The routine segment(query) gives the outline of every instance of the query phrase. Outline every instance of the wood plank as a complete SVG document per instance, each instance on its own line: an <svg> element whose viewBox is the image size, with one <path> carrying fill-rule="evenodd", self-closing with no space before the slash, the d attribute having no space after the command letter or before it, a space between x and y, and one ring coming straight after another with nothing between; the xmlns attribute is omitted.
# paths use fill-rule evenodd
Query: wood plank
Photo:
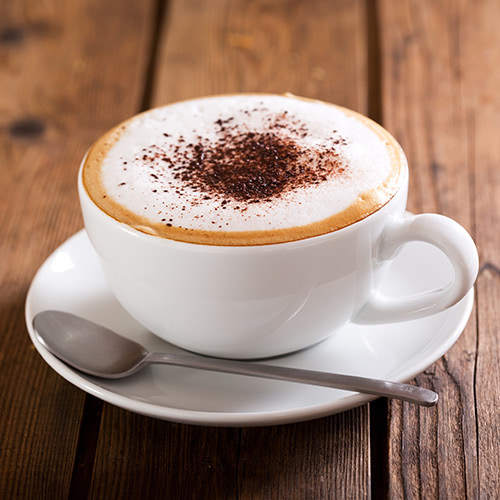
<svg viewBox="0 0 500 500"><path fill-rule="evenodd" d="M367 414L368 406L363 406L335 416L314 421L279 427L256 429L243 429L241 439L238 460L238 487L239 499L279 499L283 498L310 499L370 498L369 469L369 428Z"/></svg>
<svg viewBox="0 0 500 500"><path fill-rule="evenodd" d="M442 359L417 378L417 383L438 390L441 399L438 408L428 411L397 403L390 404L389 457L389 498L494 498L498 492L498 447L500 440L497 408L500 391L498 339L495 330L498 320L497 304L499 295L497 237L491 230L498 221L498 152L490 146L496 142L493 131L498 127L498 90L500 73L494 63L499 57L498 32L493 21L499 6L493 2L447 2L381 0L380 5L380 30L382 38L383 102L384 124L400 141L409 158L411 177L409 208L417 212L434 211L449 215L467 228L476 238L482 263L491 263L479 278L477 286L477 307L459 341Z"/></svg>
<svg viewBox="0 0 500 500"><path fill-rule="evenodd" d="M172 1L167 32L160 50L153 96L153 106L204 95L240 92L289 92L332 102L367 113L367 70L364 2L344 0L316 0L308 2L297 0L281 0L270 2L265 0L247 1L214 0L206 4L198 0Z"/></svg>
<svg viewBox="0 0 500 500"><path fill-rule="evenodd" d="M367 406L336 416L302 424L254 429L200 428L150 420L105 405L92 488L92 498L120 497L123 492L130 498L140 493L147 497L155 486L177 498L338 498L354 496L366 499L369 495L369 415ZM192 0L172 1L159 48L152 106L200 95L249 91L286 92L332 101L365 112L367 108L367 70L364 2L347 0L302 2L294 1L243 1L217 0L210 2ZM107 483L116 470L126 485Z"/></svg>
<svg viewBox="0 0 500 500"><path fill-rule="evenodd" d="M500 151L498 147L498 131L500 127L500 70L498 63L500 56L500 34L497 21L500 17L500 4L493 0L483 0L467 6L463 16L462 30L463 42L461 68L464 73L464 93L467 97L468 140L471 144L470 159L473 169L474 205L473 209L475 234L480 253L481 269L477 283L478 327L475 378L476 421L478 433L477 454L479 477L479 498L498 498L500 494L500 412L500 349L498 329L500 322L500 233Z"/></svg>
<svg viewBox="0 0 500 500"><path fill-rule="evenodd" d="M0 7L0 179L0 224L2 235L0 242L0 331L0 471L0 498L64 498L68 496L85 395L58 376L43 362L30 343L24 322L24 302L29 284L37 268L55 247L82 226L76 191L76 173L85 149L107 128L135 111L140 103L145 62L148 51L151 2L115 1L104 2L76 0L71 2L3 2Z"/></svg>
<svg viewBox="0 0 500 500"><path fill-rule="evenodd" d="M456 219L468 229L472 230L469 149L463 92L457 65L456 15L452 6L427 2L383 2L381 15L384 123L396 136L408 155L411 171L409 208L417 212L432 211L446 214ZM456 498L475 497L477 490L476 432L474 402L474 355L476 348L475 318L473 317L461 338L445 357L417 379L417 383L438 390L441 399L437 409L427 411L395 403L390 404L389 463L390 469L389 492L391 498L437 498L442 496Z"/></svg>
<svg viewBox="0 0 500 500"><path fill-rule="evenodd" d="M236 469L240 430L235 428L209 428L198 426L177 424L140 416L106 404L104 409L91 493L91 498L156 498L160 497L177 499L216 498L237 498Z"/></svg>

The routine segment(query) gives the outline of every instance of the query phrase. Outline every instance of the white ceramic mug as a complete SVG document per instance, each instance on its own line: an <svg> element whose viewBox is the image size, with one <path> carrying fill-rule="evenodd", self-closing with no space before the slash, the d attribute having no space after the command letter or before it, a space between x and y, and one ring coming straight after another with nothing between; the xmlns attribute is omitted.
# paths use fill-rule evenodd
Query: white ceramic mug
<svg viewBox="0 0 500 500"><path fill-rule="evenodd" d="M113 219L94 204L83 185L81 169L79 177L79 192L85 225L91 242L97 252L107 281L116 298L130 314L153 333L182 348L207 355L244 359L274 356L298 350L319 342L350 321L369 323L393 322L431 315L452 306L464 297L473 284L478 270L478 255L473 241L465 229L449 218L435 214L409 215L405 213L408 187L408 172L405 164L399 191L385 206L363 220L331 233L298 241L260 246L226 247L185 243L143 233ZM384 297L377 291L388 263L403 244L413 240L425 241L437 246L447 255L455 270L455 280L446 288L404 298Z"/></svg>

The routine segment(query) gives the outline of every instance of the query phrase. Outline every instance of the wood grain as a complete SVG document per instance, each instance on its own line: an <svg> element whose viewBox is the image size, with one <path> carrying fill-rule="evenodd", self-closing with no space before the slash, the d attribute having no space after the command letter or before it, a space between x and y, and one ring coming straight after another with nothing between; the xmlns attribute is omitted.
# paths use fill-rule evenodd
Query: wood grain
<svg viewBox="0 0 500 500"><path fill-rule="evenodd" d="M298 0L258 0L248 1L215 0L208 3L195 0L171 1L168 25L159 53L152 105L160 105L172 101L212 94L243 92L266 92L281 93L288 92L333 102L363 112L367 111L367 64L364 2L347 0L316 0L305 2Z"/></svg>
<svg viewBox="0 0 500 500"><path fill-rule="evenodd" d="M369 444L369 429L366 405L329 418L303 423L278 427L242 430L238 459L238 489L239 499L329 499L370 498L370 493L368 448Z"/></svg>
<svg viewBox="0 0 500 500"><path fill-rule="evenodd" d="M475 235L480 254L481 269L477 284L477 318L478 332L474 375L476 424L477 430L477 464L479 476L479 498L498 498L500 494L500 346L499 337L500 311L500 233L500 150L498 146L498 131L500 127L500 68L498 64L500 57L500 34L496 21L500 16L500 3L493 1L483 0L472 4L464 4L462 28L463 44L461 56L461 67L464 83L464 93L467 97L466 108L470 149L470 160L474 175L472 180L474 205L473 211Z"/></svg>
<svg viewBox="0 0 500 500"><path fill-rule="evenodd" d="M336 416L302 424L256 429L222 429L200 428L150 420L105 405L92 487L92 498L152 497L155 486L173 498L249 498L353 498L368 498L370 494L369 474L369 415L367 406ZM217 93L260 91L281 93L287 91L300 95L334 101L366 113L367 68L364 2L357 1L312 1L307 3L295 1L222 1L206 2L180 0L170 3L158 53L151 106L195 96ZM113 473L121 479L112 482Z"/></svg>
<svg viewBox="0 0 500 500"><path fill-rule="evenodd" d="M207 498L214 499L419 498L498 498L500 490L500 418L500 353L498 332L500 291L500 151L497 136L500 129L500 29L500 4L495 0L372 0L172 0L46 1L22 0L0 4L0 345L0 498ZM481 270L476 287L476 307L463 335L448 353L413 382L439 391L439 407L426 409L381 400L333 417L292 425L245 429L197 427L153 420L103 403L72 387L48 368L31 345L24 322L24 301L30 281L39 265L60 243L82 226L76 193L75 176L84 151L106 129L143 108L199 95L252 91L293 93L335 102L379 118L404 146L411 166L410 209L416 212L441 212L454 218L473 234L480 250Z"/></svg>
<svg viewBox="0 0 500 500"><path fill-rule="evenodd" d="M144 60L149 48L150 1L142 3L114 1L75 1L69 2L57 1L41 2L31 1L3 2L0 7L0 162L0 226L2 234L0 242L0 385L0 498L66 498L69 490L85 395L65 382L44 363L31 345L24 322L24 303L29 284L37 268L55 247L82 226L76 192L76 173L85 149L107 128L135 111L141 98Z"/></svg>
<svg viewBox="0 0 500 500"><path fill-rule="evenodd" d="M171 423L139 416L105 404L92 486L91 497L96 499L107 498L155 498L162 497L176 499L205 498L216 499L237 497L236 474L240 430L227 428L211 428Z"/></svg>
<svg viewBox="0 0 500 500"><path fill-rule="evenodd" d="M454 218L468 229L476 239L484 266L487 250L491 267L486 266L477 283L477 307L459 341L442 359L417 378L417 383L438 390L441 400L436 410L422 410L397 403L390 403L389 462L389 498L494 498L498 492L498 455L492 451L500 441L498 420L499 360L498 340L494 325L498 325L498 258L495 251L499 248L497 238L490 233L498 219L498 148L491 148L494 131L498 125L498 89L500 73L493 62L499 58L498 32L491 21L498 10L491 2L447 2L383 0L380 4L380 30L382 41L383 113L385 125L401 143L409 158L411 177L409 208L417 212L439 212ZM488 53L489 63L482 57Z"/></svg>

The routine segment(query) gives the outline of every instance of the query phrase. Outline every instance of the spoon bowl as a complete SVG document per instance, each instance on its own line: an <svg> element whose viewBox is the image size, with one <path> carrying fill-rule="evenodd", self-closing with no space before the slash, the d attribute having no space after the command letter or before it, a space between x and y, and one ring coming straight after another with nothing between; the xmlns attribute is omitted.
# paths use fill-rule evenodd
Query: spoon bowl
<svg viewBox="0 0 500 500"><path fill-rule="evenodd" d="M37 337L45 348L57 357L69 365L88 374L104 378L120 378L128 376L138 371L145 365L144 361L149 353L142 345L118 334L108 328L72 314L59 311L45 311L35 316L33 324Z"/></svg>
<svg viewBox="0 0 500 500"><path fill-rule="evenodd" d="M33 324L37 337L43 346L54 355L77 370L99 377L114 379L130 376L149 364L164 364L220 372L322 386L393 398L425 406L434 406L438 400L438 394L427 389L411 385L363 377L261 364L252 362L210 358L192 355L149 352L145 347L107 328L75 315L59 311L44 311L34 317Z"/></svg>

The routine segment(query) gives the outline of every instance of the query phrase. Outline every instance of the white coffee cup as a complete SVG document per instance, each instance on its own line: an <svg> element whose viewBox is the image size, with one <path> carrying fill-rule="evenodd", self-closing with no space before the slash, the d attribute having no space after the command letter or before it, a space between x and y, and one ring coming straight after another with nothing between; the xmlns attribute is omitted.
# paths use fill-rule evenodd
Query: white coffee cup
<svg viewBox="0 0 500 500"><path fill-rule="evenodd" d="M131 315L152 332L177 346L206 355L244 359L274 356L302 349L325 339L348 322L381 323L414 319L437 313L451 307L463 298L474 283L478 270L478 255L473 241L464 228L449 218L437 214L407 215L408 170L405 164L398 192L386 205L364 219L334 232L293 242L256 246L211 246L181 242L143 233L109 216L92 201L83 185L81 168L79 176L79 193L86 230L100 260L105 277L116 298ZM443 289L430 291L409 297L385 297L378 292L387 265L401 246L410 241L425 241L441 249L452 263L455 273L454 281Z"/></svg>

